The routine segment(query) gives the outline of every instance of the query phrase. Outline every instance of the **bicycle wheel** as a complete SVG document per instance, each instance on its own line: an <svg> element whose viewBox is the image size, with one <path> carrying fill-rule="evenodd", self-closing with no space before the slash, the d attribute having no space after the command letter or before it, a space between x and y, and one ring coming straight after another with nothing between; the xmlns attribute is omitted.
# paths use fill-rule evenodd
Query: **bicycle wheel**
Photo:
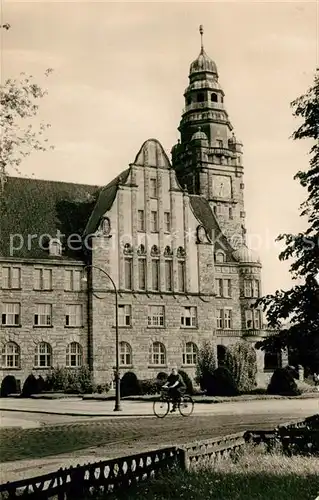
<svg viewBox="0 0 319 500"><path fill-rule="evenodd" d="M194 402L190 396L188 395L184 395L186 396L183 396L178 406L180 414L185 417L190 416L193 412L194 406Z"/></svg>
<svg viewBox="0 0 319 500"><path fill-rule="evenodd" d="M157 416L159 418L163 418L168 414L169 410L169 401L161 399L154 401L153 406L153 411L156 417Z"/></svg>

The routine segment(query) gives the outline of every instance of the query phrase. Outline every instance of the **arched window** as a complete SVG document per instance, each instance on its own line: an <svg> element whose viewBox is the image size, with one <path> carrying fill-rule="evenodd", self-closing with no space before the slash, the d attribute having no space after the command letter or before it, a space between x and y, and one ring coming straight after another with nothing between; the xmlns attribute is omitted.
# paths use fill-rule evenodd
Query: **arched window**
<svg viewBox="0 0 319 500"><path fill-rule="evenodd" d="M195 343L191 342L187 342L184 347L183 358L183 365L194 365L197 363L198 349Z"/></svg>
<svg viewBox="0 0 319 500"><path fill-rule="evenodd" d="M52 256L61 256L62 254L62 245L60 240L56 239L51 239L49 242L49 255Z"/></svg>
<svg viewBox="0 0 319 500"><path fill-rule="evenodd" d="M264 370L275 370L276 368L280 368L282 364L281 361L281 353L279 350L275 351L266 350L264 356Z"/></svg>
<svg viewBox="0 0 319 500"><path fill-rule="evenodd" d="M19 368L20 366L20 349L18 345L13 342L9 342L3 346L2 351L2 358L1 363L3 368Z"/></svg>
<svg viewBox="0 0 319 500"><path fill-rule="evenodd" d="M218 102L218 97L216 93L212 93L211 96L211 101L214 102Z"/></svg>
<svg viewBox="0 0 319 500"><path fill-rule="evenodd" d="M132 364L132 349L129 343L125 342L120 342L120 365L123 366L131 366Z"/></svg>
<svg viewBox="0 0 319 500"><path fill-rule="evenodd" d="M75 342L71 342L67 347L66 352L66 366L69 367L78 367L82 366L83 360L83 352L82 347L79 343Z"/></svg>
<svg viewBox="0 0 319 500"><path fill-rule="evenodd" d="M152 365L158 365L156 366L162 365L166 365L166 352L165 347L162 343L158 342L154 342L150 347L149 352L149 364Z"/></svg>
<svg viewBox="0 0 319 500"><path fill-rule="evenodd" d="M218 367L223 366L224 362L225 364L226 352L226 347L222 345L217 345L217 359Z"/></svg>
<svg viewBox="0 0 319 500"><path fill-rule="evenodd" d="M221 251L217 251L215 254L215 261L218 263L222 263L226 262L226 258L225 253Z"/></svg>
<svg viewBox="0 0 319 500"><path fill-rule="evenodd" d="M49 368L52 366L52 350L51 345L45 342L42 342L37 345L35 352L34 366L36 367Z"/></svg>
<svg viewBox="0 0 319 500"><path fill-rule="evenodd" d="M205 100L205 96L204 93L200 92L202 93L198 93L197 96L197 102L203 102Z"/></svg>

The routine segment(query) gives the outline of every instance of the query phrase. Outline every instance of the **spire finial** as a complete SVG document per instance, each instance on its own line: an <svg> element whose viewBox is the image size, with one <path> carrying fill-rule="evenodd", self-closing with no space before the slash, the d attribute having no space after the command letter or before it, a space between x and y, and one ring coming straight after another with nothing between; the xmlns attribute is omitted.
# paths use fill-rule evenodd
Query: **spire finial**
<svg viewBox="0 0 319 500"><path fill-rule="evenodd" d="M199 26L199 30L201 37L201 52L205 51L204 50L203 39L204 30L203 25L201 25Z"/></svg>

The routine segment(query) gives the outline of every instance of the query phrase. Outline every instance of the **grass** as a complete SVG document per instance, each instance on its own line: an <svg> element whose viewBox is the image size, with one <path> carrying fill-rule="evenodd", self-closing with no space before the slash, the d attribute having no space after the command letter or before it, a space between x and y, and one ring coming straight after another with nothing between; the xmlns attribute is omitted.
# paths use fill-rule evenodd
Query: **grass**
<svg viewBox="0 0 319 500"><path fill-rule="evenodd" d="M175 499L204 500L315 500L319 494L319 458L298 456L286 457L279 452L267 455L263 450L258 451L249 449L235 463L229 459L221 460L213 466L199 467L195 470L188 472L176 470L143 484L131 490L127 490L121 494L113 494L109 500L171 500Z"/></svg>

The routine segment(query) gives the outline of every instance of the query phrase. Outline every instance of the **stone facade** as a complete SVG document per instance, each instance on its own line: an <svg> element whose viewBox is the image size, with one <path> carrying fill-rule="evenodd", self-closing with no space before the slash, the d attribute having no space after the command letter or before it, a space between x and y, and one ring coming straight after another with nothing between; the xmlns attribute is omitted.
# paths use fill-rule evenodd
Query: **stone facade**
<svg viewBox="0 0 319 500"><path fill-rule="evenodd" d="M46 233L62 228L61 244L53 253L53 237L47 250L24 250L12 256L7 247L0 245L0 251L2 324L0 328L2 354L0 376L13 375L23 383L30 373L45 375L51 366L77 366L82 363L90 366L98 384L112 381L115 361L115 286L117 291L118 305L121 373L133 370L140 378L150 378L177 365L194 377L196 356L203 341L210 340L216 345L228 345L244 338L253 345L268 333L262 329L261 311L251 311L251 305L261 292L261 265L258 257L245 244L245 224L242 146L235 136L224 103L224 93L219 85L216 65L206 54L203 49L190 68L190 83L185 92L185 107L180 124L181 140L172 150L172 165L157 139L150 139L144 143L132 164L104 188L53 183L8 179L4 193L9 199L9 210L2 218L2 235L20 231L13 223L21 218L24 233ZM28 204L28 189L32 190L33 205L17 214L16 198L25 196ZM81 248L70 254L68 235L72 232L81 237ZM46 290L38 290L35 284L43 277L39 269L46 269L46 281L51 273L52 281ZM258 352L259 383L264 383L264 361L262 352ZM20 281L14 289L8 276L15 272L12 268L19 268ZM75 290L67 290L70 277L69 271L78 272ZM86 284L79 282L80 275L88 278ZM10 198L13 208L10 229ZM8 303L18 304L18 310L13 308ZM53 315L46 320L49 308ZM46 304L48 308L39 308L39 304ZM35 319L37 310L42 319ZM38 321L48 321L40 327ZM37 352L40 343L42 351Z"/></svg>

